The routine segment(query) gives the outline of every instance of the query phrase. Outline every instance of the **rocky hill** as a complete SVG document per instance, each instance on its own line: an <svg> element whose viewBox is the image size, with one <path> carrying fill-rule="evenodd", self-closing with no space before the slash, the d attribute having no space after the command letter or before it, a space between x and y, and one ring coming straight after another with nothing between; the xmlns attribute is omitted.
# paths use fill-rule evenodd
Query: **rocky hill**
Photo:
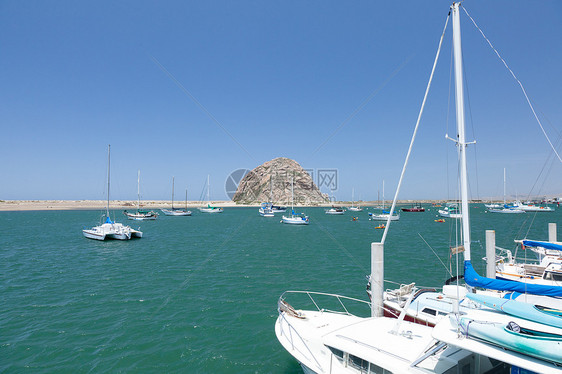
<svg viewBox="0 0 562 374"><path fill-rule="evenodd" d="M265 202L272 200L274 204L291 204L291 177L294 181L294 199L295 205L311 205L328 202L329 198L327 194L321 193L310 175L295 161L291 159L280 157L264 163L245 175L239 184L236 192L232 199L234 202L247 204Z"/></svg>

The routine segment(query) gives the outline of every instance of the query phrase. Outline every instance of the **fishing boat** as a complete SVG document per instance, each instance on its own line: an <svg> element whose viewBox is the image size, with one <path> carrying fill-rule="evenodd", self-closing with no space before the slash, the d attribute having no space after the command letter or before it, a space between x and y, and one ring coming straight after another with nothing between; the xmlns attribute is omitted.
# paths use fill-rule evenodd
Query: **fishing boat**
<svg viewBox="0 0 562 374"><path fill-rule="evenodd" d="M348 207L349 212L350 211L359 212L363 210L361 207L357 206L354 205L354 187L352 190L352 203L351 207Z"/></svg>
<svg viewBox="0 0 562 374"><path fill-rule="evenodd" d="M460 373L481 373L530 371L536 373L557 373L561 371L551 352L538 355L533 354L532 347L527 350L469 335L470 327L463 329L462 317L478 323L486 320L506 326L513 317L487 309L469 309L469 313L460 315L457 302L452 303L452 313L432 327L406 321L404 312L397 319L383 316L384 245L391 221L388 221L380 243L371 243L371 260L372 298L371 303L338 295L306 291L286 291L278 300L279 315L275 327L276 336L285 349L300 363L305 373ZM453 38L456 96L457 130L456 144L459 158L462 223L462 244L465 249L465 276L469 285L476 285L477 275L471 266L467 176L466 167L466 148L468 144L465 138L462 63L460 39L460 3L453 3L445 27L451 17L453 21ZM558 329L531 322L522 322L529 331L533 330L555 343L559 334ZM426 91L390 212L393 212L427 97ZM443 40L444 30L439 43L439 47L428 85L429 89ZM370 310L370 315L364 315L359 312L361 306Z"/></svg>
<svg viewBox="0 0 562 374"><path fill-rule="evenodd" d="M292 177L291 180L291 215L287 216L283 215L282 218L281 223L296 225L308 225L309 223L309 217L303 214L304 213L298 214L296 214L294 210L294 182Z"/></svg>
<svg viewBox="0 0 562 374"><path fill-rule="evenodd" d="M207 185L207 200L208 202L206 207L202 206L203 207L198 208L200 212L205 213L221 213L223 212L223 208L218 207L214 207L210 205L210 175L208 175L207 180L206 187Z"/></svg>
<svg viewBox="0 0 562 374"><path fill-rule="evenodd" d="M458 219L462 218L462 215L456 203L449 203L443 208L445 209L439 209L438 212L439 216L447 218L451 218Z"/></svg>
<svg viewBox="0 0 562 374"><path fill-rule="evenodd" d="M175 181L175 177L173 177L172 180L172 198L171 209L161 209L162 213L163 213L168 216L191 216L192 212L187 209L187 190L186 188L185 205L185 209L175 208L174 205L174 193Z"/></svg>
<svg viewBox="0 0 562 374"><path fill-rule="evenodd" d="M156 212L147 210L141 210L140 207L140 170L138 170L137 187L137 193L138 197L137 204L137 208L136 212L128 212L127 210L123 211L124 215L131 220L155 220L158 215Z"/></svg>
<svg viewBox="0 0 562 374"><path fill-rule="evenodd" d="M274 212L272 208L272 203L262 203L258 211L261 217L273 217L275 216Z"/></svg>
<svg viewBox="0 0 562 374"><path fill-rule="evenodd" d="M329 209L325 210L325 214L332 215L343 215L345 211L344 209L340 207L335 207L333 206Z"/></svg>
<svg viewBox="0 0 562 374"><path fill-rule="evenodd" d="M412 204L412 207L408 208L402 208L401 210L405 212L425 212L425 208L420 205L422 204Z"/></svg>
<svg viewBox="0 0 562 374"><path fill-rule="evenodd" d="M134 238L142 238L143 233L139 230L132 229L130 226L126 226L111 220L109 211L110 187L110 145L108 146L107 191L107 202L105 215L101 217L106 219L101 224L90 229L82 229L83 234L86 238L103 241L107 239L124 240L128 240Z"/></svg>

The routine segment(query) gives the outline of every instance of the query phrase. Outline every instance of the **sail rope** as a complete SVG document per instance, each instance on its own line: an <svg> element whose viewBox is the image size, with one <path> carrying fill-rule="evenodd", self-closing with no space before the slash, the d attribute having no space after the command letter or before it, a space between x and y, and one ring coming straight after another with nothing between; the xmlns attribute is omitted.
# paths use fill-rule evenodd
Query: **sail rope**
<svg viewBox="0 0 562 374"><path fill-rule="evenodd" d="M425 105L434 74L438 60L444 36L448 23L450 17L450 13L449 11L442 33L432 69L429 80L418 116L413 134L411 140L404 164L401 173L399 181L394 197L390 213L388 216L383 235L381 241L382 244L384 244L390 225L391 219L395 209L398 196L407 165L412 151L413 146L419 126L421 118Z"/></svg>
<svg viewBox="0 0 562 374"><path fill-rule="evenodd" d="M508 70L519 85L533 114L550 146L553 151L556 155L559 161L562 163L562 159L560 155L552 143L543 126L530 100L524 87L520 81L504 59L499 53L484 33L479 27L474 20L464 6L463 9L474 25L484 38L492 49Z"/></svg>

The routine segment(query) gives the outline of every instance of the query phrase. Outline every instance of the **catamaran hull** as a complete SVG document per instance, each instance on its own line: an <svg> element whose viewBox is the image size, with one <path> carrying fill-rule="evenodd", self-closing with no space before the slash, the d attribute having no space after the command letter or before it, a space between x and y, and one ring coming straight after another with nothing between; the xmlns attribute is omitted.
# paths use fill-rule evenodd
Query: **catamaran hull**
<svg viewBox="0 0 562 374"><path fill-rule="evenodd" d="M86 238L103 241L106 239L106 235L103 233L99 233L92 230L83 230L83 234Z"/></svg>

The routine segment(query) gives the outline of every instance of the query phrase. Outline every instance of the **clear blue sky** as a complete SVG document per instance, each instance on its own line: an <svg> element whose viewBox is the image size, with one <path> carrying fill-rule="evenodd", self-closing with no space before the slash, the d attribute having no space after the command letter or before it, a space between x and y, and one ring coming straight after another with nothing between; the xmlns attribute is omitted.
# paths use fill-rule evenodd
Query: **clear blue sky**
<svg viewBox="0 0 562 374"><path fill-rule="evenodd" d="M182 199L187 186L190 199L199 199L208 173L211 177L212 199L227 199L223 186L228 175L239 167L251 169L278 156L293 158L308 169L337 169L339 185L334 194L338 199L350 199L354 187L356 199L375 199L385 179L386 199L390 199L396 186L450 3L443 1L5 1L0 3L0 124L1 128L0 199L104 199L107 144L112 146L112 199L136 199L137 170L141 169L141 188L143 200L170 199L172 175L176 177L176 199ZM562 194L562 165L553 161L548 145L518 87L462 11L464 59L469 100L468 113L469 138L478 142L469 155L471 195L477 197L502 196L503 167L507 169L508 195ZM463 3L524 84L550 137L561 151L562 114L562 1L467 1ZM444 138L447 131L451 31L450 27L401 197L405 199L453 198L456 156L453 144ZM453 134L454 118L450 113L448 127Z"/></svg>

